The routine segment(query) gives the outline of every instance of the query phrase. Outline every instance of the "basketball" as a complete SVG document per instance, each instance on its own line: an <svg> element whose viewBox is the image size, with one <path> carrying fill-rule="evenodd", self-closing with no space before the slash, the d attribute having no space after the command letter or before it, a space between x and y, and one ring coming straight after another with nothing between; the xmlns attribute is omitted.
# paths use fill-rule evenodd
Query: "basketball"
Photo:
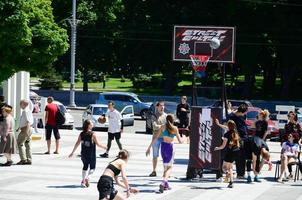
<svg viewBox="0 0 302 200"><path fill-rule="evenodd" d="M106 117L101 116L101 117L98 118L98 122L102 124L104 124L106 121Z"/></svg>
<svg viewBox="0 0 302 200"><path fill-rule="evenodd" d="M215 49L219 48L220 44L220 40L216 38L213 38L210 42L210 47L213 49Z"/></svg>

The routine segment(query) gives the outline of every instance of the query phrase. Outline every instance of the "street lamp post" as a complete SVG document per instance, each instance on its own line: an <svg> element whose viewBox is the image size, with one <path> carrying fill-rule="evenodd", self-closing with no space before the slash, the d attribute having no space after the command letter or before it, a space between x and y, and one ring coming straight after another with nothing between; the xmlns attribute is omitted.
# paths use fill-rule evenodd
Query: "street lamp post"
<svg viewBox="0 0 302 200"><path fill-rule="evenodd" d="M70 84L70 102L69 106L72 107L76 107L75 100L75 63L76 45L76 28L77 24L76 17L76 0L73 0L72 3L72 18L70 22L71 26L71 72L70 79L71 77Z"/></svg>

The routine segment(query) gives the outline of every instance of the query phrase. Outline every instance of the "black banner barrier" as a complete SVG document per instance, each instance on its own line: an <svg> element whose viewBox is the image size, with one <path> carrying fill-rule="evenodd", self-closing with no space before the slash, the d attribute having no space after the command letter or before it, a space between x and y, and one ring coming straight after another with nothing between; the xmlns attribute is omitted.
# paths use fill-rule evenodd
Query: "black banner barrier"
<svg viewBox="0 0 302 200"><path fill-rule="evenodd" d="M212 151L215 147L220 145L222 141L221 139L223 132L221 128L216 125L214 120L217 119L221 122L222 120L222 108L207 108L203 107L193 106L191 110L191 126L190 143L189 160L187 172L187 178L195 178L198 170L206 169L215 171L216 173L221 171L221 166L222 160L221 156L222 152L220 151Z"/></svg>

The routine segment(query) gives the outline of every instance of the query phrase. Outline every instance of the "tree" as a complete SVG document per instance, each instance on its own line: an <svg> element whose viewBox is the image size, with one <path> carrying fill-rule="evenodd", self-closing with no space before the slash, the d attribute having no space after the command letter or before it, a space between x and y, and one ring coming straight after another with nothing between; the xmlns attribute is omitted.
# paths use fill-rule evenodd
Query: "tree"
<svg viewBox="0 0 302 200"><path fill-rule="evenodd" d="M1 0L0 4L0 66L1 72L0 77L0 81L6 80L16 72L23 70L31 72L33 71L38 72L44 71L46 67L50 67L53 62L68 49L68 39L66 30L62 29L54 22L54 18L52 13L51 0L16 0L12 1L8 0Z"/></svg>

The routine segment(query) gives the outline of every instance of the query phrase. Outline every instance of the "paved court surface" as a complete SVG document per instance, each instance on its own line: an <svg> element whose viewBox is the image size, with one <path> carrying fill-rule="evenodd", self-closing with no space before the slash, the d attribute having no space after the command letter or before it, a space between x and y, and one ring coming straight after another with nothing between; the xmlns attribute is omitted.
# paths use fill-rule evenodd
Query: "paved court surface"
<svg viewBox="0 0 302 200"><path fill-rule="evenodd" d="M151 170L151 157L146 158L144 154L146 147L150 141L151 136L142 134L135 134L130 128L126 129L122 136L122 142L125 148L131 152L131 156L128 167L128 175L130 184L142 191L136 195L132 195L130 199L144 200L165 199L181 200L188 199L197 200L201 199L212 200L226 199L263 200L273 199L284 200L302 199L302 181L295 182L291 181L281 185L273 180L274 171L267 171L268 166L265 166L261 177L262 183L247 184L243 181L237 180L233 189L227 189L226 183L216 182L213 175L207 174L203 180L187 181L183 180L187 168L188 148L188 144L175 144L176 150L175 163L171 179L172 190L166 192L162 194L158 194L158 186L161 180L160 176L153 178L147 177ZM110 158L106 159L102 158L97 158L97 169L95 173L92 177L92 183L90 188L80 188L82 162L78 156L70 159L67 156L71 151L78 134L79 130L61 130L62 138L62 147L60 155L44 155L46 148L43 140L33 142L33 166L24 166L0 167L0 200L63 200L98 199L98 194L96 186L99 177L109 161L113 159L118 152L116 144L114 142L110 154ZM279 143L269 143L274 160L278 159L278 153L280 150ZM97 132L98 135L104 143L108 137L105 132ZM162 166L159 161L158 174L162 174ZM12 159L16 162L20 160L16 154ZM97 153L103 153L102 149L98 149ZM0 162L4 162L4 158L0 156Z"/></svg>

